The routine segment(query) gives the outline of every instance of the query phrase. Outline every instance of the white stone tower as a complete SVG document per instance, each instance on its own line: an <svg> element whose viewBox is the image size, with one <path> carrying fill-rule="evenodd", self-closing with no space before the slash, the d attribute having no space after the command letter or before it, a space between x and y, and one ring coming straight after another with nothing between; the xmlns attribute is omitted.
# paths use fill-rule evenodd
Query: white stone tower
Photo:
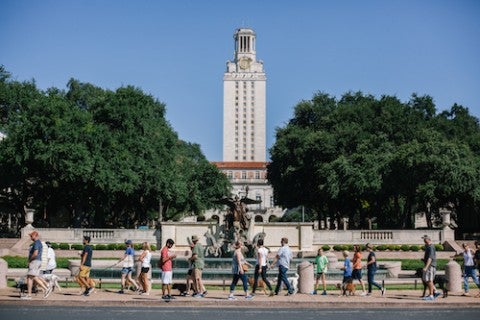
<svg viewBox="0 0 480 320"><path fill-rule="evenodd" d="M235 31L234 38L235 49L233 61L227 61L227 69L224 75L224 100L223 161L254 162L266 162L266 78L262 61L257 60L256 53L256 33L250 28L240 28Z"/></svg>

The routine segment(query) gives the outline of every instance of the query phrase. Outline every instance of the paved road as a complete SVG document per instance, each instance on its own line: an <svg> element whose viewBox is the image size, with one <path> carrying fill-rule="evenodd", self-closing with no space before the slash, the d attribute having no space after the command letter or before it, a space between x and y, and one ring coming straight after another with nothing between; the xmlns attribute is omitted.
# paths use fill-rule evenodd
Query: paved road
<svg viewBox="0 0 480 320"><path fill-rule="evenodd" d="M459 319L466 320L473 319L478 320L480 316L480 308L455 309L437 308L406 309L394 308L334 309L328 308L314 309L310 308L306 309L248 308L173 308L151 307L90 307L34 306L18 306L12 305L0 305L0 319L5 320L18 320L22 319L43 320L58 320L62 319L75 320L79 319L98 320L138 319L147 320L188 320L197 319L214 320L219 319L240 320L261 318L263 320L289 320L293 319L312 320L324 319L333 320L355 319L382 320L386 319L391 320L419 319L426 320L432 319L437 320L450 320Z"/></svg>

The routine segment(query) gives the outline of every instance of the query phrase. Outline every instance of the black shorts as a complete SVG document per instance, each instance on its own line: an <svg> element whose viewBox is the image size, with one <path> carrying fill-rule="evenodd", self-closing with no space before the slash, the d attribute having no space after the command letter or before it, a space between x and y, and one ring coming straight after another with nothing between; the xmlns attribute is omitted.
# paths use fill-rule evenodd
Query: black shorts
<svg viewBox="0 0 480 320"><path fill-rule="evenodd" d="M360 269L354 269L352 272L352 278L355 280L361 280L362 278L362 270Z"/></svg>

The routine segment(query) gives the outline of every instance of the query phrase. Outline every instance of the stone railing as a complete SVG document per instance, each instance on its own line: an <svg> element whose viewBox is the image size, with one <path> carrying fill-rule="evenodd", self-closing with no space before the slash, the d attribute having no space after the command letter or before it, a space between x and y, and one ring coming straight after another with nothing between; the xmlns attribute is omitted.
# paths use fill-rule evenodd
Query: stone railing
<svg viewBox="0 0 480 320"><path fill-rule="evenodd" d="M265 245L275 252L280 246L281 237L288 237L290 247L295 251L314 251L323 245L348 244L362 244L371 243L375 245L382 244L423 244L422 236L428 234L434 243L443 243L447 241L454 241L454 231L448 228L431 230L315 230L312 223L255 223L247 235L247 239L252 239L258 234L263 232L267 235L265 239ZM193 234L199 236L201 244L207 245L207 233L214 235L219 232L219 225L214 222L163 222L161 230L153 229L74 229L38 228L42 240L60 243L81 244L84 236L91 236L93 244L123 243L125 240L129 239L136 243L147 241L160 247L170 238L175 241L176 250L190 250L189 240ZM22 238L28 239L28 230L22 230Z"/></svg>

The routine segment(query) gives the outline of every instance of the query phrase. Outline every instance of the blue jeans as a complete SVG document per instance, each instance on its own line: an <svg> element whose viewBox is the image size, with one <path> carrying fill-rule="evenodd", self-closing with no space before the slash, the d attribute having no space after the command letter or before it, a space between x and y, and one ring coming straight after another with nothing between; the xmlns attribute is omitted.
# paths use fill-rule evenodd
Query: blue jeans
<svg viewBox="0 0 480 320"><path fill-rule="evenodd" d="M464 266L464 288L465 292L468 292L469 290L468 278L471 277L479 289L480 287L479 280L476 274L475 266Z"/></svg>
<svg viewBox="0 0 480 320"><path fill-rule="evenodd" d="M368 288L368 293L371 293L372 291L372 285L378 288L378 289L382 289L382 288L379 284L374 281L374 276L376 272L376 269L374 268L368 268L367 270Z"/></svg>
<svg viewBox="0 0 480 320"><path fill-rule="evenodd" d="M267 270L267 266L263 266L262 268L261 266L261 276L264 282L270 291L272 290L272 288L270 283L266 275ZM253 286L252 293L255 293L258 283L258 281L260 274L258 271L260 270L260 266L258 264L255 266L254 281Z"/></svg>
<svg viewBox="0 0 480 320"><path fill-rule="evenodd" d="M242 280L244 292L247 292L248 290L248 284L247 277L245 273L241 273L243 274L234 274L233 277L232 282L230 286L230 292L232 292L234 291L239 279L241 279Z"/></svg>
<svg viewBox="0 0 480 320"><path fill-rule="evenodd" d="M287 277L286 272L289 270L285 267L280 265L278 270L279 270L278 274L277 283L275 290L275 293L278 294L282 283L283 282L287 288L288 292L291 294L293 293L293 289L290 284Z"/></svg>

